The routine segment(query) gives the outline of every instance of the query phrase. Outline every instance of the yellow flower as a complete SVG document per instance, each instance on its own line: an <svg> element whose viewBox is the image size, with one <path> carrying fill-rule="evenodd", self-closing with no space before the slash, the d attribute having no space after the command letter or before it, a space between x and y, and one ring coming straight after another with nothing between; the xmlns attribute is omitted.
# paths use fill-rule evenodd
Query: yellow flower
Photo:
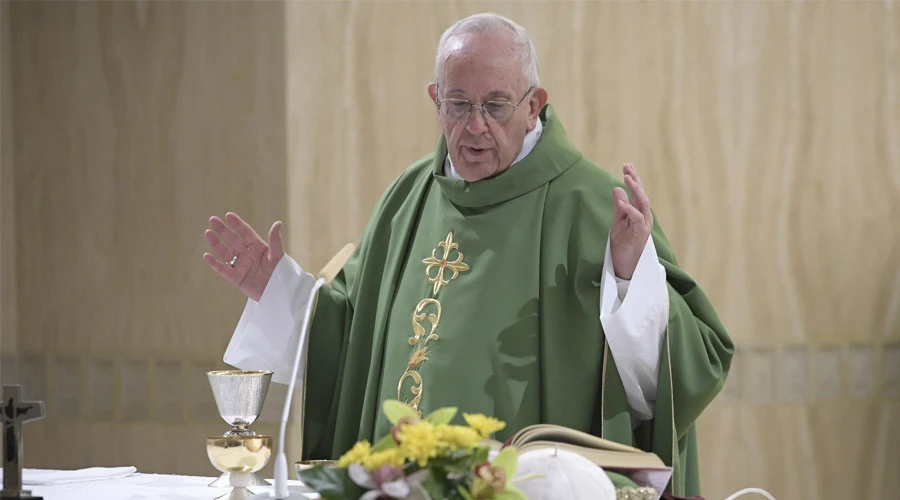
<svg viewBox="0 0 900 500"><path fill-rule="evenodd" d="M479 445L482 439L481 435L476 431L469 427L453 425L442 425L435 428L435 432L438 442L438 447L445 450L456 451L460 449L468 451Z"/></svg>
<svg viewBox="0 0 900 500"><path fill-rule="evenodd" d="M424 467L427 463L429 459L435 457L438 451L438 439L436 435L434 425L426 421L421 421L415 424L410 424L402 425L398 436L399 444L399 448L406 458L417 461L420 467Z"/></svg>
<svg viewBox="0 0 900 500"><path fill-rule="evenodd" d="M487 438L493 433L503 429L506 427L506 423L495 418L485 416L482 414L473 414L463 413L464 418L468 425L479 433L483 438Z"/></svg>
<svg viewBox="0 0 900 500"><path fill-rule="evenodd" d="M396 447L385 450L376 452L366 456L362 460L362 465L369 470L376 470L384 465L397 466L403 465L405 459L403 454L399 448Z"/></svg>
<svg viewBox="0 0 900 500"><path fill-rule="evenodd" d="M348 451L340 457L338 465L340 467L346 467L354 463L361 463L363 459L367 456L371 447L370 443L365 440L358 442Z"/></svg>

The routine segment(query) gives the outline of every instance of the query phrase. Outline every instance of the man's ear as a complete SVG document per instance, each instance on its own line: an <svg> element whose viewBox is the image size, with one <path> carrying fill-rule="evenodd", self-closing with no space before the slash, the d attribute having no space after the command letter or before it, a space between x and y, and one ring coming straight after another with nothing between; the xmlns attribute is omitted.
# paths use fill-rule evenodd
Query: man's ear
<svg viewBox="0 0 900 500"><path fill-rule="evenodd" d="M435 82L431 82L433 83L428 84L427 89L428 94L431 100L431 101L436 103L437 99L436 93L437 89L437 85Z"/></svg>
<svg viewBox="0 0 900 500"><path fill-rule="evenodd" d="M548 100L548 93L543 87L537 87L532 93L531 97L529 100L529 117L528 121L529 127L529 131L534 128L539 117L540 112L546 104Z"/></svg>

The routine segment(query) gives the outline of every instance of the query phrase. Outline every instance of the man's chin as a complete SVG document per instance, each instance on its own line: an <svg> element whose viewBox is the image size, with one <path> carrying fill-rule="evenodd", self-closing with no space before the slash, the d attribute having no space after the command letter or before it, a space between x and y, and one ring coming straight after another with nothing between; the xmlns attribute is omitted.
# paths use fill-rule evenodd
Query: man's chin
<svg viewBox="0 0 900 500"><path fill-rule="evenodd" d="M462 178L468 182L473 182L487 179L500 173L495 162L466 162L455 167L457 172Z"/></svg>

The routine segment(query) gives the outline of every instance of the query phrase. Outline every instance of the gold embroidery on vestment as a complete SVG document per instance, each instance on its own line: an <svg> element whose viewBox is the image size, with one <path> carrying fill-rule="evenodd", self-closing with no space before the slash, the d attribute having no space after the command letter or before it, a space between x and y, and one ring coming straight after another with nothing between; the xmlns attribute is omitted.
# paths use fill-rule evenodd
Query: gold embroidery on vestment
<svg viewBox="0 0 900 500"><path fill-rule="evenodd" d="M424 381L418 370L421 364L429 359L428 342L440 340L437 331L441 316L441 303L435 298L425 298L420 301L415 308L412 319L413 335L408 338L409 345L414 347L406 369L399 381L397 391L398 399L408 404L419 412L418 407L424 391ZM448 286L450 282L458 277L460 272L469 270L469 266L463 261L464 255L459 251L458 244L453 241L453 233L449 232L445 240L438 243L438 248L432 249L432 255L422 261L426 266L425 272L428 277L428 282L433 285L433 297L437 294L442 287ZM409 378L413 384L407 389L412 398L404 398L404 383ZM443 248L443 255L439 260L435 254L439 248ZM444 273L448 268L452 273L448 279ZM452 251L456 252L456 258L450 261ZM436 268L436 273L431 272Z"/></svg>
<svg viewBox="0 0 900 500"><path fill-rule="evenodd" d="M436 299L427 298L420 301L415 308L412 319L413 335L407 340L414 348L405 371L398 384L398 399L408 404L417 410L422 397L424 382L418 371L419 364L428 359L429 354L427 345L430 341L440 339L436 333L441 318L441 305ZM403 385L407 378L412 379L413 385L407 390L412 394L412 398L407 400L403 396ZM427 321L431 325L427 329L422 323ZM430 313L425 309L431 309Z"/></svg>
<svg viewBox="0 0 900 500"><path fill-rule="evenodd" d="M463 262L464 257L463 253L459 251L457 244L453 242L453 233L449 232L445 240L439 243L438 248L443 247L443 255L439 260L435 254L437 248L433 249L431 257L422 260L426 267L425 273L429 278L429 283L433 284L433 295L437 295L441 287L448 285L450 281L458 277L460 272L469 270L469 266ZM452 261L449 260L451 251L456 251L457 257ZM449 269L452 273L449 279L445 277L445 269ZM432 271L435 267L439 268L433 277Z"/></svg>
<svg viewBox="0 0 900 500"><path fill-rule="evenodd" d="M417 411L421 418L422 414L420 410L418 410L418 406L422 398L422 394L424 387L424 383L420 374L416 371L407 369L401 378L398 384L398 397L404 382L408 378L412 378L413 384L409 391L413 394L413 398L410 400L405 400L401 397L401 401L409 405Z"/></svg>
<svg viewBox="0 0 900 500"><path fill-rule="evenodd" d="M415 345L420 342L424 344L432 340L438 340L438 335L435 333L439 323L441 314L441 306L439 301L435 299L427 298L419 302L413 315L412 325L414 334L409 340L410 345ZM429 334L422 342L421 337L425 335L426 329L420 322L427 319L430 326ZM433 305L436 312L428 313L422 312L428 305Z"/></svg>

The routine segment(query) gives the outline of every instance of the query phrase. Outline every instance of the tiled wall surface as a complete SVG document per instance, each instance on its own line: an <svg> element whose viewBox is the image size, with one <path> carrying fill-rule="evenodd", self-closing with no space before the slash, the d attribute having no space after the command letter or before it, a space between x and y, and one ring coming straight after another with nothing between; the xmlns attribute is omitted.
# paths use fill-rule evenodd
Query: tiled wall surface
<svg viewBox="0 0 900 500"><path fill-rule="evenodd" d="M900 342L885 342L874 342L832 343L817 345L757 346L738 346L734 362L725 387L720 398L730 403L749 403L759 405L793 403L810 403L848 398L853 399L900 398Z"/></svg>
<svg viewBox="0 0 900 500"><path fill-rule="evenodd" d="M219 421L205 371L229 368L219 360L200 361L155 359L114 360L85 357L4 354L0 359L3 383L22 383L28 399L52 401L52 415L68 420L107 422L209 423ZM719 398L724 404L751 404L759 406L797 403L804 404L850 399L865 400L900 399L900 341L883 343L832 343L815 346L738 346L728 381ZM259 421L278 422L287 386L271 384L266 409Z"/></svg>
<svg viewBox="0 0 900 500"><path fill-rule="evenodd" d="M59 467L135 464L142 470L214 475L203 450L204 436L224 430L203 373L217 367L243 306L242 296L202 264L206 218L235 209L264 234L273 220L284 220L288 251L303 265L316 270L345 242L356 241L379 194L401 170L434 147L438 128L424 89L430 80L437 37L456 17L493 9L524 23L538 43L543 83L572 140L593 160L618 175L621 163L635 162L680 262L711 298L739 348L728 384L699 420L704 496L719 499L745 486L762 486L780 498L882 498L900 489L900 208L900 5L895 2L555 2L413 2L360 0L336 2L3 2L3 90L0 276L0 378L22 381L27 396L47 400L50 418L28 425L26 459L30 466ZM274 433L285 388L272 386L259 430Z"/></svg>

